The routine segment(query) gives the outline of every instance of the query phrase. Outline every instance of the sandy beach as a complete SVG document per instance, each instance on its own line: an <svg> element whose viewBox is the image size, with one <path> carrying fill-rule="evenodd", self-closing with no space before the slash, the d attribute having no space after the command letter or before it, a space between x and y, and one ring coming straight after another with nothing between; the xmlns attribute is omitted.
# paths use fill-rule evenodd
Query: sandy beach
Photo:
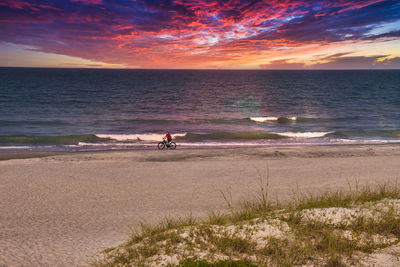
<svg viewBox="0 0 400 267"><path fill-rule="evenodd" d="M211 210L225 209L226 205L221 192L231 195L234 203L250 198L256 194L268 175L270 197L282 201L290 200L295 192L319 193L327 190L346 189L350 186L374 185L397 181L400 176L400 145L357 146L322 146L226 149L208 149L164 151L151 150L94 152L50 153L0 153L0 266L85 266L102 249L117 245L126 239L131 231L141 222L155 223L166 217L192 215L196 217L204 216Z"/></svg>

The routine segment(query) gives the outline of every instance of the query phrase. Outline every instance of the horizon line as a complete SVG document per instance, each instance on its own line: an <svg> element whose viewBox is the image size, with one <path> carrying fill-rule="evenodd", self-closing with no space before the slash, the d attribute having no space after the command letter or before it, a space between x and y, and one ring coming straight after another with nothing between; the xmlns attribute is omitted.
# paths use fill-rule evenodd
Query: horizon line
<svg viewBox="0 0 400 267"><path fill-rule="evenodd" d="M183 69L175 68L177 69L169 68L111 68L103 67L99 68L93 67L48 67L26 66L0 66L0 68L17 68L24 69L22 68L29 69L75 69L98 70L162 70L166 71L167 70L171 71L175 70L180 71L186 70L195 71L208 71L206 70L213 71L334 71L345 70L349 71L354 70L400 70L400 68L342 68L338 69L332 68L333 69L327 68L323 68L319 69L315 68L310 68L278 69L280 68L274 69L240 69L218 68L181 68Z"/></svg>

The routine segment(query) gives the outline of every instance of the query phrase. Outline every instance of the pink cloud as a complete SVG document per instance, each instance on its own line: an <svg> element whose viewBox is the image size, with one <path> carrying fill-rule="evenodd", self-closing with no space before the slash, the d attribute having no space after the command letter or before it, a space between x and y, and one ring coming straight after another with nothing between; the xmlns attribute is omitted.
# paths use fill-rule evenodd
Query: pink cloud
<svg viewBox="0 0 400 267"><path fill-rule="evenodd" d="M203 67L219 65L230 65L250 64L253 60L271 53L284 53L281 48L289 49L309 45L323 45L337 42L348 41L355 43L367 39L371 41L381 38L398 38L398 33L386 32L374 36L369 34L374 25L400 20L400 4L392 1L379 0L357 1L302 1L298 0L248 1L235 0L221 1L190 0L158 1L143 0L133 1L61 0L53 2L43 1L4 0L0 4L0 41L32 46L38 51L66 55L110 63L117 63L145 67ZM285 68L289 66L293 68L302 67L295 60L285 61L280 60L261 66L267 68L272 66Z"/></svg>

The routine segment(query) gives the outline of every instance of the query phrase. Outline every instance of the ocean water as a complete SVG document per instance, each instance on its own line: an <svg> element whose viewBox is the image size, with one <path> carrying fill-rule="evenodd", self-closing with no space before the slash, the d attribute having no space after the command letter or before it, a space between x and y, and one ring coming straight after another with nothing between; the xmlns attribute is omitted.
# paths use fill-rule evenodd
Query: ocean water
<svg viewBox="0 0 400 267"><path fill-rule="evenodd" d="M155 148L167 129L172 134L179 148L200 147L241 147L260 146L368 144L400 143L400 70L275 71L205 70L109 70L75 69L9 68L0 68L0 151L34 151Z"/></svg>

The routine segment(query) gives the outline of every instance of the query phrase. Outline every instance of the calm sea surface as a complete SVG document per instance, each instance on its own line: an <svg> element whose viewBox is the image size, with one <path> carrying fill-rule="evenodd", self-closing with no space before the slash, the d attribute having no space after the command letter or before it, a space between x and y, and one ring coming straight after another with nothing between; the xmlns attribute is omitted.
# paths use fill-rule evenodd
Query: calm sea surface
<svg viewBox="0 0 400 267"><path fill-rule="evenodd" d="M225 147L328 144L333 145L360 143L374 144L400 142L400 70L336 71L242 71L196 70L104 70L68 69L0 68L0 151L121 149L126 148L155 148L156 143L161 140L163 133L167 130L172 134L179 147Z"/></svg>

